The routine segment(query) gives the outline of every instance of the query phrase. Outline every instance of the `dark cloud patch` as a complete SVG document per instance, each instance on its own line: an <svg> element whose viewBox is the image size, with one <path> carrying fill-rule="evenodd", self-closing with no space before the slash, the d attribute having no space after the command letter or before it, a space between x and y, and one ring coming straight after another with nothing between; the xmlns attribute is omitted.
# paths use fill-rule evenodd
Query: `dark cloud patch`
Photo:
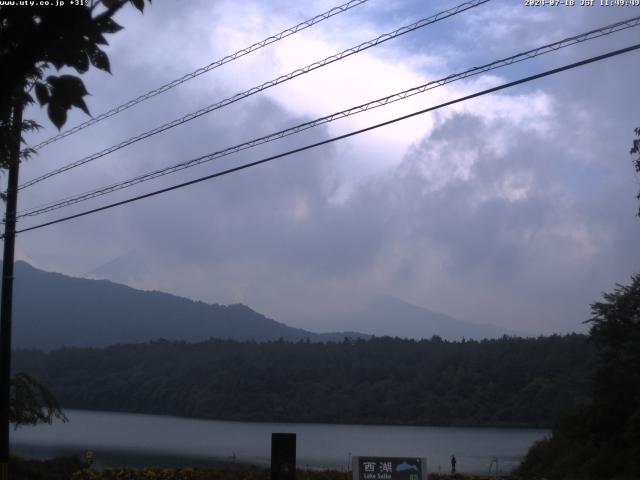
<svg viewBox="0 0 640 480"><path fill-rule="evenodd" d="M178 250L179 257L188 262L199 263L201 258L206 258L211 265L233 258L258 261L267 257L271 262L288 267L311 271L318 275L328 275L366 267L369 263L373 244L379 244L383 239L378 222L371 221L374 215L353 205L337 208L328 201L332 187L332 167L335 155L331 146L253 168L195 186L143 207L144 213L138 227L150 244L170 254ZM260 155L252 154L247 160L278 152L284 148L315 141L326 136L322 131L306 134L302 139L260 150ZM183 213L172 217L170 230L163 227L164 210ZM139 210L134 216L141 218Z"/></svg>

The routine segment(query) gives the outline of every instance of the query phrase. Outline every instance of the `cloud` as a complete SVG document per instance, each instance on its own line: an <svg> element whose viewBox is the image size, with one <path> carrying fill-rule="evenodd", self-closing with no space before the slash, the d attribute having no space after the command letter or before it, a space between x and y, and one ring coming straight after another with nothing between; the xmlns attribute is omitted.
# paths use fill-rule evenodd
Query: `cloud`
<svg viewBox="0 0 640 480"><path fill-rule="evenodd" d="M219 303L241 301L280 320L321 332L330 318L372 295L385 293L468 320L496 323L515 330L546 333L582 329L589 303L636 270L640 224L634 219L636 190L628 150L637 117L631 101L639 68L634 56L627 56L465 103L271 163L123 207L18 236L19 255L49 269L81 274L133 250L145 260L134 285ZM527 10L510 2L494 2L483 8L309 74L25 191L21 196L21 208L125 178L247 140L528 48L533 45L585 30L615 17L611 10ZM98 112L306 18L331 6L323 1L304 8L283 2L195 2L186 10L177 2L151 6L143 18L131 9L121 19L128 29L112 38L113 78L93 72L87 79L93 112ZM71 138L55 143L22 169L24 180L186 113L450 5L441 2L425 12L422 3L397 1L376 7L374 2L311 28L276 45L228 65ZM390 107L325 126L115 194L110 200L121 199L311 143L435 104L623 44L634 32L589 45L441 88ZM68 210L69 214L104 202L100 200ZM39 110L32 115L47 124ZM84 119L75 113L70 123Z"/></svg>

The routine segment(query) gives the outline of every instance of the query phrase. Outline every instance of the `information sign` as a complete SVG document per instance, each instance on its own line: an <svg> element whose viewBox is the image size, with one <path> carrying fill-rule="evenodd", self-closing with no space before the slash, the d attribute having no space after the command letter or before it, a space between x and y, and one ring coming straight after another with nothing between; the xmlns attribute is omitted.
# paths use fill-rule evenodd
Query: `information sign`
<svg viewBox="0 0 640 480"><path fill-rule="evenodd" d="M353 480L426 480L427 476L427 467L425 458L408 457L382 457L354 456L352 460Z"/></svg>

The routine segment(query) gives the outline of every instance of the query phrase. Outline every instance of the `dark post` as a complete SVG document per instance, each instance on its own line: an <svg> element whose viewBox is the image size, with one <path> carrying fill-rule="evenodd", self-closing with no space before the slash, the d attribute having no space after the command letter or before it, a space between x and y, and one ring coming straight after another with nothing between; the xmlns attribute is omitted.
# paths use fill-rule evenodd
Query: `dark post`
<svg viewBox="0 0 640 480"><path fill-rule="evenodd" d="M271 480L295 480L296 476L296 434L290 433L272 433L271 458Z"/></svg>
<svg viewBox="0 0 640 480"><path fill-rule="evenodd" d="M5 220L2 286L0 309L0 446L0 480L8 480L9 442L10 388L11 364L11 329L15 239L18 183L20 155L20 145L22 118L22 106L15 106L11 124L13 137L10 151L7 193Z"/></svg>

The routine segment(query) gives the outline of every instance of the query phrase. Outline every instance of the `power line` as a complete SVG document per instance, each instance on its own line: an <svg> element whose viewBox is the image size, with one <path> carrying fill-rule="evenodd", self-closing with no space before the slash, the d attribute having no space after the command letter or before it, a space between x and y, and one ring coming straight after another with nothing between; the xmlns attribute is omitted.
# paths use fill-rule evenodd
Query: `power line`
<svg viewBox="0 0 640 480"><path fill-rule="evenodd" d="M298 69L228 98L138 135L130 138L120 143L35 178L20 185L19 189L27 188L46 179L105 156L127 146L192 120L255 94L332 63L397 37L455 15L490 1L491 0L471 0L455 7L387 33L319 61Z"/></svg>
<svg viewBox="0 0 640 480"><path fill-rule="evenodd" d="M21 233L68 221L77 218L109 209L171 191L229 174L301 152L360 134L385 126L407 119L488 94L555 74L639 49L640 43L631 46L553 69L494 87L431 107L424 109L339 136L334 137L252 162L245 164L179 184L153 191L148 193L72 215L19 230L15 233Z"/></svg>
<svg viewBox="0 0 640 480"><path fill-rule="evenodd" d="M194 71L124 103L54 136L36 145L33 149L38 150L48 145L128 109L138 104L173 88L196 77L278 41L323 21L333 16L345 12L370 0L350 0L349 2L333 8L323 13L304 21L277 34L270 36L265 39L215 61Z"/></svg>
<svg viewBox="0 0 640 480"><path fill-rule="evenodd" d="M19 213L17 218L30 217L46 213L107 194L204 163L266 143L292 135L323 124L393 103L446 84L526 60L582 42L607 35L640 25L640 16L632 18L577 35L499 60L436 80L419 86L353 107L261 137L183 162L134 177L126 180L27 209Z"/></svg>

